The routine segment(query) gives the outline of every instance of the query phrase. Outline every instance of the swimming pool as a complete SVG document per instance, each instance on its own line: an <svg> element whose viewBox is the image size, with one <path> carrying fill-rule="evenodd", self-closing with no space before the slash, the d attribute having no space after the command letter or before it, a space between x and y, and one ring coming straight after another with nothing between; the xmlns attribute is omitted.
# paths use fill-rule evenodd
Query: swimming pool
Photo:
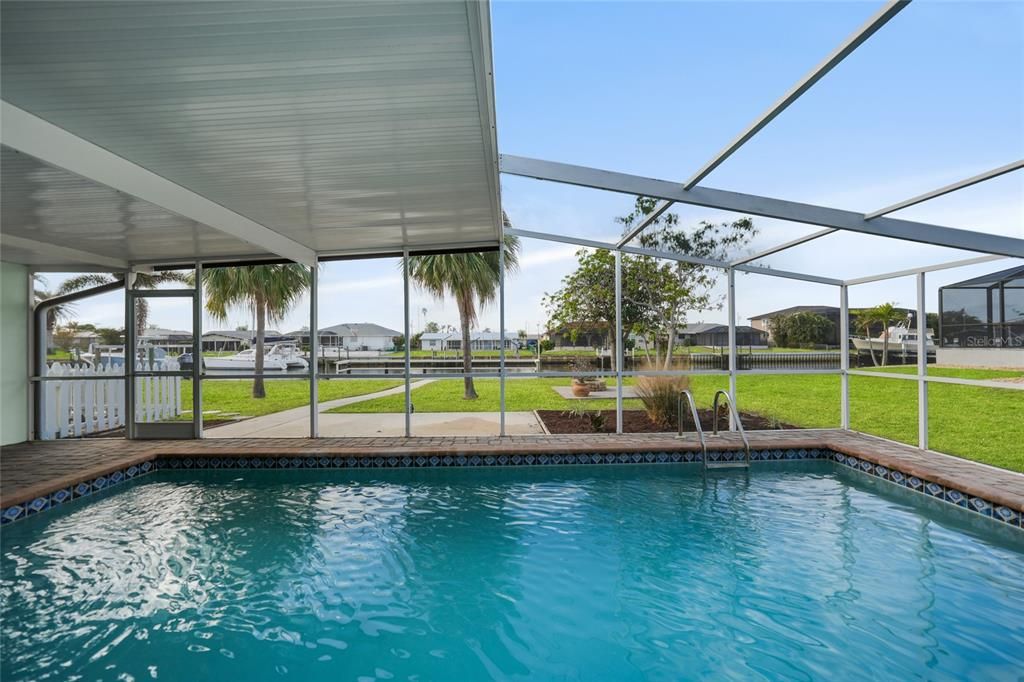
<svg viewBox="0 0 1024 682"><path fill-rule="evenodd" d="M1018 679L1024 667L1024 533L825 461L756 464L753 472L728 471L704 478L696 466L671 465L345 470L160 471L126 488L5 526L2 539L3 679L324 680L365 679L694 679L710 676L749 679L964 679Z"/></svg>

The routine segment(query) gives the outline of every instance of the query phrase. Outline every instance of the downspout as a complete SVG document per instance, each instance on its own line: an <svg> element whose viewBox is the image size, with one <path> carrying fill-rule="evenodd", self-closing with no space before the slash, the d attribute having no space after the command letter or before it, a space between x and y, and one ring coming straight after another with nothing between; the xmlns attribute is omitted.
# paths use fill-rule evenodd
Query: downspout
<svg viewBox="0 0 1024 682"><path fill-rule="evenodd" d="M109 283L95 287L59 296L52 297L39 302L33 307L33 327L36 331L35 348L32 376L39 377L43 376L46 365L46 356L48 337L46 326L46 311L54 306L75 301L116 290L123 290L125 280L121 277ZM34 393L33 428L33 438L38 439L42 429L43 400L44 392L37 383Z"/></svg>

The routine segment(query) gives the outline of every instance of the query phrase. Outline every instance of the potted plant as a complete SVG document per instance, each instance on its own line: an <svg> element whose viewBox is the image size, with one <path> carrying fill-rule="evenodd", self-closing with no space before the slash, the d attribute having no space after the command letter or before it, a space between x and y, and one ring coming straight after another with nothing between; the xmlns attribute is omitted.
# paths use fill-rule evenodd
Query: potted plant
<svg viewBox="0 0 1024 682"><path fill-rule="evenodd" d="M577 397L585 397L589 395L591 391L591 383L595 377L588 376L588 372L592 367L592 362L590 358L576 355L571 359L570 365L575 375L572 380L571 387L573 395Z"/></svg>

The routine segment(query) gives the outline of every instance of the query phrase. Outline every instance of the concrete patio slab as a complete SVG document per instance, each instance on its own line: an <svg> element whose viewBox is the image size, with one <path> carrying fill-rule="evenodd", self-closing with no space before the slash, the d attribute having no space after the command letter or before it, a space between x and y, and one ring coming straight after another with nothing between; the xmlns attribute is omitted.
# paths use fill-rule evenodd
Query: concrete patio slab
<svg viewBox="0 0 1024 682"><path fill-rule="evenodd" d="M499 413L453 412L449 413L417 413L412 416L412 431L416 436L497 436L500 430ZM361 413L345 414L320 413L319 418L319 432L322 437L374 437L378 436L401 437L405 435L405 419L402 413L365 414ZM209 429L204 432L205 437L211 439L234 438L305 438L309 436L309 416L307 408L301 408L301 414L289 419L255 418ZM533 412L507 412L506 417L506 433L510 435L526 435L545 434Z"/></svg>

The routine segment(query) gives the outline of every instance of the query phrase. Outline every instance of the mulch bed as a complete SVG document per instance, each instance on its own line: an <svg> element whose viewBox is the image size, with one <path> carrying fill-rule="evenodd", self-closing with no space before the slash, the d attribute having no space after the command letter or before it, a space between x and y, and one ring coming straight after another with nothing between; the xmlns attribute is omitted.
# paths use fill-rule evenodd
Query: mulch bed
<svg viewBox="0 0 1024 682"><path fill-rule="evenodd" d="M594 433L590 418L573 416L562 411L552 410L536 410L537 415L551 434L577 434ZM655 433L676 432L675 428L668 428L652 423L644 410L623 410L623 433ZM797 429L801 427L770 420L760 415L749 413L741 413L740 417L743 427L747 430ZM601 410L605 426L598 432L605 433L616 433L616 410ZM713 429L713 413L711 409L700 409L698 411L703 431L710 433ZM720 408L719 428L728 430L728 419L726 408ZM684 422L684 431L693 431L692 425Z"/></svg>

